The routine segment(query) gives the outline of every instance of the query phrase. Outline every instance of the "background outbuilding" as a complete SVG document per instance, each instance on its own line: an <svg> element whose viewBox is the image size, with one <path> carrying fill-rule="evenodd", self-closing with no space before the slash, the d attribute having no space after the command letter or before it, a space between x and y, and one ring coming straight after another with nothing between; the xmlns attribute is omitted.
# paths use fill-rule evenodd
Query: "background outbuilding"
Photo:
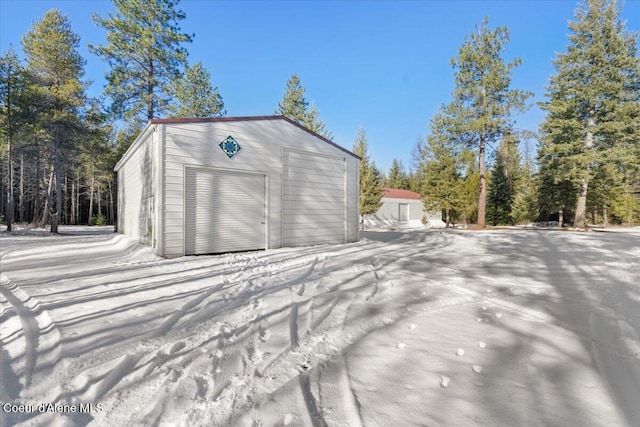
<svg viewBox="0 0 640 427"><path fill-rule="evenodd" d="M384 188L384 195L381 200L382 204L375 214L366 215L364 219L366 226L379 228L404 226L411 227L424 227L423 219L427 222L428 226L435 227L443 227L442 216L441 211L429 211L425 210L423 202L419 194L410 190L400 189Z"/></svg>
<svg viewBox="0 0 640 427"><path fill-rule="evenodd" d="M358 240L358 174L359 158L354 154L283 116L265 116L209 119L152 119L115 167L118 177L118 231L153 247L160 256L175 256L253 250L282 247L353 242Z"/></svg>

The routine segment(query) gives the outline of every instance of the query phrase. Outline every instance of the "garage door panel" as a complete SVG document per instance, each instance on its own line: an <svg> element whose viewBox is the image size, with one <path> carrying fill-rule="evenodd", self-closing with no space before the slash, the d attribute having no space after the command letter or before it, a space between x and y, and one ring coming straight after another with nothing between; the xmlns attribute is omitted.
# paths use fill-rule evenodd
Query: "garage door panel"
<svg viewBox="0 0 640 427"><path fill-rule="evenodd" d="M310 165L307 167L292 167L287 170L287 176L293 177L316 176L322 176L326 175L333 176L340 176L344 172L337 167L326 167L323 165Z"/></svg>
<svg viewBox="0 0 640 427"><path fill-rule="evenodd" d="M345 159L339 158L327 157L310 153L289 152L285 150L284 154L283 201L283 244L287 246L300 246L317 244L340 243L345 242Z"/></svg>
<svg viewBox="0 0 640 427"><path fill-rule="evenodd" d="M209 169L187 168L185 175L185 254L204 254L261 249L265 249L265 176L260 174L239 173Z"/></svg>
<svg viewBox="0 0 640 427"><path fill-rule="evenodd" d="M333 167L326 167L323 165L317 165L312 164L302 167L288 167L286 175L290 177L304 177L309 176L309 177L329 175L330 176L341 176L343 171L339 168L335 166Z"/></svg>
<svg viewBox="0 0 640 427"><path fill-rule="evenodd" d="M305 189L301 189L295 188L289 188L289 194L285 193L284 200L287 201L293 201L318 200L324 202L324 204L331 203L343 204L343 198L333 190L323 189L313 189L311 194ZM305 194L295 194L296 192L300 192L305 190ZM315 204L320 207L322 204Z"/></svg>

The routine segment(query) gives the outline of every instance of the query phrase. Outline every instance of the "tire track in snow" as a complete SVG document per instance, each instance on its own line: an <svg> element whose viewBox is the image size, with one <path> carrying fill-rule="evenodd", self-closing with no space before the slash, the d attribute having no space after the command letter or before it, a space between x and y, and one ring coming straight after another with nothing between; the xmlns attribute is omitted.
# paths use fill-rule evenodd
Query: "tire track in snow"
<svg viewBox="0 0 640 427"><path fill-rule="evenodd" d="M348 366L345 354L339 354L318 366L319 399L322 403L323 410L326 414L325 418L328 423L332 425L345 424L351 427L362 427L364 424L361 413L361 408L356 394L351 385Z"/></svg>
<svg viewBox="0 0 640 427"><path fill-rule="evenodd" d="M89 392L87 396L88 401L96 402L119 383L129 374L133 371L136 365L141 358L143 354L128 354L123 357L121 362L113 368L109 370L103 380L96 386L94 390Z"/></svg>
<svg viewBox="0 0 640 427"><path fill-rule="evenodd" d="M315 398L311 390L310 379L310 375L306 373L298 376L300 387L310 421L313 427L327 427L327 424L319 409Z"/></svg>
<svg viewBox="0 0 640 427"><path fill-rule="evenodd" d="M164 335L172 328L192 309L198 306L215 292L223 287L225 283L221 283L214 286L203 292L197 297L183 304L182 307L171 315L154 331L147 336L150 338L156 338Z"/></svg>
<svg viewBox="0 0 640 427"><path fill-rule="evenodd" d="M289 319L290 338L291 344L291 349L295 349L298 345L298 303L292 303Z"/></svg>
<svg viewBox="0 0 640 427"><path fill-rule="evenodd" d="M19 337L19 331L7 328L7 322L3 321L5 328L0 334L0 342L14 363L24 356L24 370L22 374L24 378L24 386L27 387L31 384L33 376L37 370L38 366L52 366L61 358L60 332L47 311L43 309L39 301L30 296L4 274L0 273L0 293L13 309L20 321L24 343L24 350L18 345L19 341L12 340L11 344L5 342L8 337ZM3 317L10 311L3 310Z"/></svg>

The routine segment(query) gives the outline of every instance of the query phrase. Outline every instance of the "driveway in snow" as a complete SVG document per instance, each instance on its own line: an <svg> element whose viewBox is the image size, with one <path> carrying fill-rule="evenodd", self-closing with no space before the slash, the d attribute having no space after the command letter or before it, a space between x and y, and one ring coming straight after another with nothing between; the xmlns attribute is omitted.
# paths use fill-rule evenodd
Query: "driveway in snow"
<svg viewBox="0 0 640 427"><path fill-rule="evenodd" d="M60 421L72 425L239 425L380 426L551 425L584 426L640 426L640 233L577 233L538 230L386 232L365 234L363 240L354 244L271 250L263 252L163 259L120 234L89 234L83 229L69 228L64 236L15 236L0 232L1 279L0 284L1 425L38 425Z"/></svg>

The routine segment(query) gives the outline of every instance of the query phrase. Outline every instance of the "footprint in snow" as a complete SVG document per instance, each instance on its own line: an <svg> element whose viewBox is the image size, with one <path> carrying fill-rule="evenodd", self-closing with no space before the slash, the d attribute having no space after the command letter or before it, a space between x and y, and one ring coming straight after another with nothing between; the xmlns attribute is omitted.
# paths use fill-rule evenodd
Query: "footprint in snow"
<svg viewBox="0 0 640 427"><path fill-rule="evenodd" d="M502 313L496 313L495 317L496 316L498 318L502 318L503 314L502 316Z"/></svg>
<svg viewBox="0 0 640 427"><path fill-rule="evenodd" d="M286 413L288 414L284 414L284 424L285 426L290 424L293 420L293 416L294 415Z"/></svg>
<svg viewBox="0 0 640 427"><path fill-rule="evenodd" d="M409 325L409 329L412 330L416 328L416 325L412 323L412 324Z"/></svg>
<svg viewBox="0 0 640 427"><path fill-rule="evenodd" d="M399 349L403 349L406 348L406 344L404 343L399 343L395 346Z"/></svg>
<svg viewBox="0 0 640 427"><path fill-rule="evenodd" d="M447 388L451 380L451 378L445 375L441 375L441 377L440 386L443 388Z"/></svg>
<svg viewBox="0 0 640 427"><path fill-rule="evenodd" d="M478 341L478 347L482 348L486 348L486 343L483 341Z"/></svg>
<svg viewBox="0 0 640 427"><path fill-rule="evenodd" d="M482 371L482 367L479 365L472 365L472 368L473 372L478 373L480 373Z"/></svg>
<svg viewBox="0 0 640 427"><path fill-rule="evenodd" d="M456 355L459 356L463 356L465 354L465 350L461 348L458 348L456 352Z"/></svg>

